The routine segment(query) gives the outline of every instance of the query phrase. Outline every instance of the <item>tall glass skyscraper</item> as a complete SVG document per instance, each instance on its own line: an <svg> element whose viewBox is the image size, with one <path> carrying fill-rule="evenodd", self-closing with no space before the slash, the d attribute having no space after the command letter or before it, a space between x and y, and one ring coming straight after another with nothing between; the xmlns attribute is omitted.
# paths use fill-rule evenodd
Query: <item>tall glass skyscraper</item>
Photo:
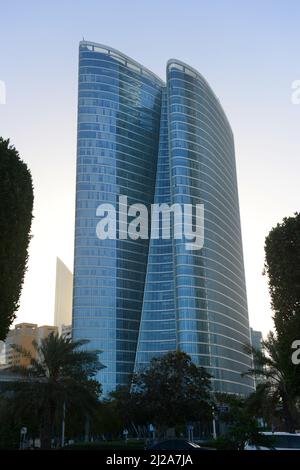
<svg viewBox="0 0 300 470"><path fill-rule="evenodd" d="M76 210L73 309L73 338L90 339L89 348L102 350L101 361L107 366L98 374L105 393L120 385L128 384L134 370L148 364L152 357L177 349L187 352L197 364L206 367L213 377L213 387L215 391L247 394L253 390L253 380L240 375L251 365L251 358L243 351L243 345L250 342L233 137L229 123L219 102L206 81L196 70L177 60L168 61L166 83L144 67L118 51L103 45L82 41L79 48L78 144L77 157ZM117 220L116 239L100 239L95 235L99 217L96 212L100 204L113 204L119 216L118 197L127 196L127 205L143 204L150 209L151 204L204 204L204 247L198 250L187 250L183 239L133 239L120 236L122 229Z"/></svg>

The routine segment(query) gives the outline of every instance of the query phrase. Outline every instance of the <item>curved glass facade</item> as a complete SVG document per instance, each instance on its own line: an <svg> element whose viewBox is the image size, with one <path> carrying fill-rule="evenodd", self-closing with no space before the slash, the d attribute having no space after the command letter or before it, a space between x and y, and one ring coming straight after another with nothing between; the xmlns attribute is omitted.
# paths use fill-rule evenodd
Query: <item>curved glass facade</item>
<svg viewBox="0 0 300 470"><path fill-rule="evenodd" d="M174 274L173 255L173 246L172 239L163 239L160 235L160 239L151 239L150 242L147 271L139 336L136 360L135 364L137 369L141 367L146 366L154 355L162 354L176 349L176 331L175 306ZM171 203L170 172L169 157L168 132L167 91L163 90L159 147L154 204Z"/></svg>
<svg viewBox="0 0 300 470"><path fill-rule="evenodd" d="M148 252L148 240L97 239L95 229L100 218L95 215L98 205L105 203L113 204L118 209L118 195L127 195L129 205L140 202L148 206L153 200L156 173L161 107L162 83L159 79L135 62L114 50L93 43L81 42L79 53L78 143L77 158L76 209L73 308L73 337L90 339L90 348L102 350L101 360L107 367L98 376L105 392L115 388L117 384L126 384L130 379L134 365L144 289Z"/></svg>
<svg viewBox="0 0 300 470"><path fill-rule="evenodd" d="M178 61L170 60L167 67L167 79L169 122L169 146L172 202L179 203L204 204L205 211L204 224L204 247L199 251L186 251L184 240L174 240L174 269L178 340L178 347L190 354L197 364L205 366L213 376L215 389L224 392L248 392L253 385L252 379L241 377L241 371L250 367L250 360L243 350L243 344L249 343L249 329L240 222L233 136L230 126L218 100L203 77L196 70Z"/></svg>
<svg viewBox="0 0 300 470"><path fill-rule="evenodd" d="M207 83L200 74L187 65L175 60L168 61L166 84L148 70L117 51L94 43L84 41L80 43L79 70L78 136L73 314L73 337L90 339L90 347L102 350L101 360L107 367L98 374L105 393L129 381L133 370L149 363L152 357L177 348L189 353L197 364L205 366L213 376L214 390L223 392L248 393L253 389L252 379L241 377L241 373L250 366L250 358L243 351L243 344L250 342L240 223L233 136L231 129L219 102ZM111 203L118 209L118 195L127 196L128 205L142 203L149 208L152 203L204 204L204 247L200 250L187 251L184 241L171 239L120 239L120 228L117 223L117 239L99 240L96 236L97 217L96 210L100 204Z"/></svg>

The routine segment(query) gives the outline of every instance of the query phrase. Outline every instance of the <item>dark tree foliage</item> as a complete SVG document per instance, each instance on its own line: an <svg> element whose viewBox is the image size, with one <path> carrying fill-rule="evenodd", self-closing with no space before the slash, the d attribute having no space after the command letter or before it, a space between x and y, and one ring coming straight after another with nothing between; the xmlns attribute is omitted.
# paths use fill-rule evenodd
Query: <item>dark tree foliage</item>
<svg viewBox="0 0 300 470"><path fill-rule="evenodd" d="M246 406L249 414L257 419L262 419L267 429L278 431L284 429L285 422L281 403L281 399L274 386L273 382L263 380L256 386L256 390L247 397Z"/></svg>
<svg viewBox="0 0 300 470"><path fill-rule="evenodd" d="M278 357L280 358L281 369L285 371L285 378L286 386L292 399L296 396L300 397L300 365L293 364L291 358L293 350L291 349L294 341L300 339L300 214L296 213L294 217L284 218L282 223L272 229L266 239L265 244L265 272L268 277L269 288L272 306L274 313L274 321L276 332L276 345Z"/></svg>
<svg viewBox="0 0 300 470"><path fill-rule="evenodd" d="M33 188L31 174L26 165L20 158L16 149L9 145L9 140L5 140L0 137L0 341L5 339L10 325L15 318L27 265L33 205Z"/></svg>
<svg viewBox="0 0 300 470"><path fill-rule="evenodd" d="M287 432L293 432L298 428L299 418L299 413L296 405L299 394L299 366L295 366L292 362L290 356L290 348L288 351L288 361L281 342L273 332L270 332L266 340L262 341L262 350L257 350L250 345L244 347L245 352L253 355L255 365L242 375L251 376L262 379L262 383L259 389L261 393L255 397L261 400L261 405L267 401L275 406L280 407L283 420L282 425Z"/></svg>
<svg viewBox="0 0 300 470"><path fill-rule="evenodd" d="M139 401L135 393L132 393L131 386L119 386L117 389L111 392L109 398L109 402L119 418L119 421L123 423L123 428L132 428L132 423L139 425L146 425L148 416L145 410L140 408Z"/></svg>
<svg viewBox="0 0 300 470"><path fill-rule="evenodd" d="M0 399L0 450L18 449L20 445L20 429L26 425L27 429L27 434L26 438L30 439L39 436L39 428L37 416L31 409L21 404L19 408L20 412L16 412L16 404L12 398L10 391L6 396L5 391L1 390Z"/></svg>
<svg viewBox="0 0 300 470"><path fill-rule="evenodd" d="M204 368L196 366L192 361L190 356L183 352L175 351L152 359L148 368L134 375L131 390L130 397L128 397L128 410L135 416L140 415L144 422L155 424L158 429L162 429L190 422L211 419L210 392L210 376Z"/></svg>
<svg viewBox="0 0 300 470"><path fill-rule="evenodd" d="M289 341L295 339L299 339L300 328L300 214L296 213L294 217L284 218L282 223L273 228L270 232L265 241L265 272L268 276L268 280L272 306L274 313L274 322L279 340L289 334Z"/></svg>
<svg viewBox="0 0 300 470"><path fill-rule="evenodd" d="M218 419L227 425L227 432L216 440L215 446L219 449L243 450L247 441L253 445L271 447L272 441L266 436L261 434L257 421L254 416L250 411L248 404L248 399L237 395L221 394L217 394L216 398L219 403L226 406L226 411L219 412Z"/></svg>
<svg viewBox="0 0 300 470"><path fill-rule="evenodd" d="M13 393L11 397L11 403L14 408L14 415L23 417L24 408L38 419L40 426L41 448L50 448L56 419L60 419L64 403L66 408L66 421L71 410L81 417L92 416L98 405L98 400L101 393L101 386L94 378L97 372L104 367L98 357L100 351L88 351L83 347L89 342L85 340L73 340L51 333L47 338L43 338L39 344L34 341L33 345L36 351L36 358L28 351L17 345L12 346L15 350L30 359L30 367L14 366L12 371L25 378L8 386Z"/></svg>

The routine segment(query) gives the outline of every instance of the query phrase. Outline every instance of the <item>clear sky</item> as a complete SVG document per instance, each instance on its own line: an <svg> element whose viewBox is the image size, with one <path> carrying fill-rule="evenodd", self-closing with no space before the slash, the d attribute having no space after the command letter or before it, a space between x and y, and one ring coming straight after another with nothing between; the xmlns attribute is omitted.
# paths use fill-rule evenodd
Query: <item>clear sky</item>
<svg viewBox="0 0 300 470"><path fill-rule="evenodd" d="M271 313L266 279L262 275L264 259L264 239L270 229L285 216L291 215L299 209L300 141L300 107L291 103L292 81L300 79L299 45L300 41L300 0L234 0L106 0L58 0L44 1L0 0L0 80L6 83L6 104L0 104L0 136L9 137L31 169L35 188L35 204L29 265L17 320L36 322L40 324L53 323L55 272L56 255L60 257L72 270L73 248L75 180L78 44L82 38L112 46L140 62L165 79L166 60L173 57L187 62L205 76L219 98L231 123L235 137L237 166L250 320L252 326L266 333L272 326Z"/></svg>

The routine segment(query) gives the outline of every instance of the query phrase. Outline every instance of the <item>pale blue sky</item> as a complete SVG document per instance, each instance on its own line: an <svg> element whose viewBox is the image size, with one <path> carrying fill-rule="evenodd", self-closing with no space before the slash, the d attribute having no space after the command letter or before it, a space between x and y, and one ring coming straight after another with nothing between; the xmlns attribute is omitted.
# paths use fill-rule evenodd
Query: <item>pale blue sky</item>
<svg viewBox="0 0 300 470"><path fill-rule="evenodd" d="M55 271L55 260L58 255L71 269L73 260L74 199L75 177L78 43L82 38L106 44L120 50L143 64L164 78L166 62L171 57L181 59L200 71L206 78L219 98L231 123L235 137L238 176L250 321L253 327L267 331L272 325L266 279L262 275L264 253L263 249L264 239L269 230L285 216L292 215L299 207L300 141L300 107L291 103L291 83L300 78L299 46L300 40L300 4L298 0L280 1L272 0L248 1L154 0L66 1L0 0L1 27L0 32L0 79L6 83L7 95L6 105L0 105L0 135L10 137L31 169L35 188L35 208L29 266L17 321L32 321L40 324L53 323Z"/></svg>

